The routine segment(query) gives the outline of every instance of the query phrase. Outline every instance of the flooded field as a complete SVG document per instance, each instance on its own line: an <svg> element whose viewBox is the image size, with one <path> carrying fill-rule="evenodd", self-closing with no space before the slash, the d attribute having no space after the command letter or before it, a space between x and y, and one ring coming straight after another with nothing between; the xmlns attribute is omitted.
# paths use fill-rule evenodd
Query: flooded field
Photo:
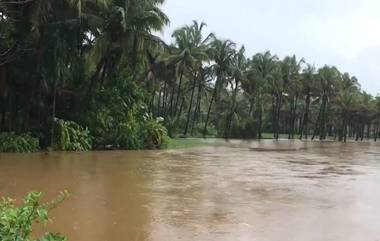
<svg viewBox="0 0 380 241"><path fill-rule="evenodd" d="M67 189L72 195L61 207L53 212L54 221L51 228L67 235L70 241L172 241L176 240L187 241L329 241L380 241L380 143L350 143L282 141L276 142L272 141L252 142L234 141L217 146L202 147L184 150L126 152L107 152L31 154L0 154L0 196L10 196L19 198L29 191L36 190L46 192L46 199L53 198L59 191Z"/></svg>

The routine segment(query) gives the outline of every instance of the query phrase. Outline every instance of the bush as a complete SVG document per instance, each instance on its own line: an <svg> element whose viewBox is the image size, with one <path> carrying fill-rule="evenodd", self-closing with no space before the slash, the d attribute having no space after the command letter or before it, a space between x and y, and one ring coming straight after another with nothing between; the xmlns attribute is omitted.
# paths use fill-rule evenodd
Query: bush
<svg viewBox="0 0 380 241"><path fill-rule="evenodd" d="M23 204L19 207L15 207L15 200L8 198L3 198L2 202L0 202L0 240L3 241L66 241L65 237L59 234L55 233L46 232L43 237L36 239L31 237L32 235L34 225L39 224L46 230L49 221L48 215L49 211L58 205L68 196L68 192L63 192L58 196L56 200L46 204L41 204L42 193L38 192L31 192L25 198Z"/></svg>
<svg viewBox="0 0 380 241"><path fill-rule="evenodd" d="M59 119L55 119L57 130L57 134L55 139L54 148L58 150L67 151L87 151L92 149L92 138L88 129L82 127L76 123L71 121L66 121Z"/></svg>
<svg viewBox="0 0 380 241"><path fill-rule="evenodd" d="M35 152L39 150L39 142L38 138L33 138L30 134L26 134L16 135L15 133L11 132L9 133L5 132L0 134L0 152Z"/></svg>
<svg viewBox="0 0 380 241"><path fill-rule="evenodd" d="M128 150L133 150L147 148L160 148L165 144L167 136L167 132L163 125L150 118L145 103L145 99L146 93L137 83L133 81L128 73L122 73L113 79L111 86L106 86L96 92L92 101L85 120L94 136L95 146L100 147L110 147Z"/></svg>
<svg viewBox="0 0 380 241"><path fill-rule="evenodd" d="M169 138L167 129L162 125L163 119L161 118L153 119L152 117L148 117L144 124L143 131L145 132L145 136L144 140L145 144L145 147L151 149L157 149L166 148L168 144Z"/></svg>
<svg viewBox="0 0 380 241"><path fill-rule="evenodd" d="M231 128L231 130L230 134L232 138L236 138L253 139L257 138L257 134L258 126L257 122L252 118L250 118L246 120L241 120L238 122L234 122Z"/></svg>
<svg viewBox="0 0 380 241"><path fill-rule="evenodd" d="M123 149L127 149L134 150L141 149L144 147L140 120L136 119L132 111L130 111L128 116L123 122L116 125L117 134L115 139L114 141L119 148Z"/></svg>

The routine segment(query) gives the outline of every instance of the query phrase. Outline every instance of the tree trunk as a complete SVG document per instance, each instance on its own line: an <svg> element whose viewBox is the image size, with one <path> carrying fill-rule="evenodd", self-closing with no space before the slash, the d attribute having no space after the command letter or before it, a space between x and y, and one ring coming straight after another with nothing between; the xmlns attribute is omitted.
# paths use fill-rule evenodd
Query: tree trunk
<svg viewBox="0 0 380 241"><path fill-rule="evenodd" d="M10 87L8 94L8 111L9 115L8 120L8 131L11 132L14 130L14 126L17 113L17 108L15 108L16 102L16 94L14 88L15 88L13 84L11 84Z"/></svg>
<svg viewBox="0 0 380 241"><path fill-rule="evenodd" d="M161 107L161 103L162 89L160 89L158 98L157 109L157 116L160 116L161 112L160 107Z"/></svg>
<svg viewBox="0 0 380 241"><path fill-rule="evenodd" d="M254 104L254 100L251 96L250 99L250 104L249 113L249 117L252 117L253 113L254 106L255 102Z"/></svg>
<svg viewBox="0 0 380 241"><path fill-rule="evenodd" d="M323 101L322 106L323 107L322 110L321 121L320 136L320 140L324 140L326 137L326 115L327 101L327 97L325 94L323 97L322 103Z"/></svg>
<svg viewBox="0 0 380 241"><path fill-rule="evenodd" d="M347 125L348 115L346 115L345 118L344 133L343 134L344 138L344 142L348 141L347 140Z"/></svg>
<svg viewBox="0 0 380 241"><path fill-rule="evenodd" d="M182 97L182 99L179 110L175 123L179 123L178 122L182 114L184 104L185 100L185 97Z"/></svg>
<svg viewBox="0 0 380 241"><path fill-rule="evenodd" d="M173 116L173 109L175 90L175 86L173 83L173 85L170 98L170 102L169 115L172 116Z"/></svg>
<svg viewBox="0 0 380 241"><path fill-rule="evenodd" d="M50 144L52 148L54 144L55 127L55 123L56 109L56 101L57 83L56 77L54 82L53 99L52 114L51 131L51 137Z"/></svg>
<svg viewBox="0 0 380 241"><path fill-rule="evenodd" d="M278 96L278 94L277 93L273 93L272 98L272 124L273 138L276 139L277 139L277 131L278 127L277 114Z"/></svg>
<svg viewBox="0 0 380 241"><path fill-rule="evenodd" d="M201 110L201 106L202 88L202 80L200 80L199 83L198 88L197 99L196 108L194 113L194 117L192 125L191 135L193 135L195 126L198 126L198 121Z"/></svg>
<svg viewBox="0 0 380 241"><path fill-rule="evenodd" d="M239 82L236 82L236 86L235 86L233 94L233 98L232 102L231 111L227 117L226 122L225 138L229 138L231 133L232 124L233 116L236 110L236 101L238 90L238 88Z"/></svg>
<svg viewBox="0 0 380 241"><path fill-rule="evenodd" d="M339 139L337 140L342 141L344 140L345 130L347 125L346 120L346 115L347 115L345 110L342 111L341 119L342 117L342 122L339 132Z"/></svg>
<svg viewBox="0 0 380 241"><path fill-rule="evenodd" d="M37 85L37 82L40 81L41 70L43 58L44 48L43 40L44 36L44 27L40 27L39 32L40 30L40 35L37 46L35 60L35 67L32 71L29 76L29 80L31 83L31 91L29 96L29 100L26 105L25 115L24 118L23 129L25 130L29 129L30 116L31 114L34 101L35 90Z"/></svg>
<svg viewBox="0 0 380 241"><path fill-rule="evenodd" d="M367 126L367 137L366 135L367 139L370 139L371 133L370 134L371 127L371 123L372 122L368 121Z"/></svg>
<svg viewBox="0 0 380 241"><path fill-rule="evenodd" d="M138 40L137 33L135 33L133 41L132 58L132 70L133 72L132 79L134 83L136 81L137 73L138 51Z"/></svg>
<svg viewBox="0 0 380 241"><path fill-rule="evenodd" d="M380 114L377 114L376 126L374 136L374 141L377 142L377 140L379 132L380 117Z"/></svg>
<svg viewBox="0 0 380 241"><path fill-rule="evenodd" d="M153 116L154 114L154 110L155 112L154 108L155 94L156 96L155 90L153 90L151 94L150 107L150 112Z"/></svg>
<svg viewBox="0 0 380 241"><path fill-rule="evenodd" d="M184 72L182 69L180 76L179 84L177 92L177 96L176 101L174 112L174 117L177 114L178 110L179 99L181 95L182 81Z"/></svg>
<svg viewBox="0 0 380 241"><path fill-rule="evenodd" d="M258 109L258 116L259 120L258 125L258 139L262 139L262 125L263 119L262 121L263 117L263 110L262 108L264 107L260 106Z"/></svg>
<svg viewBox="0 0 380 241"><path fill-rule="evenodd" d="M293 115L294 97L290 98L292 99L289 104L290 111L288 119L288 139L290 140L292 136L292 119Z"/></svg>
<svg viewBox="0 0 380 241"><path fill-rule="evenodd" d="M184 134L184 136L187 136L189 126L191 118L191 111L192 109L194 96L195 92L197 77L197 75L194 76L194 77L192 89L191 97L188 110L187 118Z"/></svg>
<svg viewBox="0 0 380 241"><path fill-rule="evenodd" d="M297 107L298 97L296 94L293 107L292 124L291 129L291 139L294 139L295 131L295 127L297 115Z"/></svg>
<svg viewBox="0 0 380 241"><path fill-rule="evenodd" d="M207 114L204 128L203 132L203 136L206 137L208 124L211 111L212 106L214 101L216 97L217 91L217 84L215 84L214 90L210 102Z"/></svg>
<svg viewBox="0 0 380 241"><path fill-rule="evenodd" d="M169 93L168 95L168 89L167 91L168 87L166 80L164 83L163 103L162 106L162 115L165 119L166 118L167 108L167 101L168 97Z"/></svg>
<svg viewBox="0 0 380 241"><path fill-rule="evenodd" d="M276 138L274 139L278 140L279 139L280 127L280 118L282 103L282 92L281 92L277 95L278 97L277 109L276 114Z"/></svg>
<svg viewBox="0 0 380 241"><path fill-rule="evenodd" d="M302 125L300 136L301 141L303 138L304 132L305 134L305 138L308 139L308 128L309 114L311 98L310 94L308 93L306 97L305 104L305 111L303 120Z"/></svg>
<svg viewBox="0 0 380 241"><path fill-rule="evenodd" d="M312 135L312 140L314 140L316 135L320 132L320 126L321 118L323 107L323 100L320 106L320 109L318 115L316 123L314 130L313 137Z"/></svg>
<svg viewBox="0 0 380 241"><path fill-rule="evenodd" d="M96 84L96 83L99 79L99 75L102 69L104 68L106 61L105 57L103 57L97 65L95 73L91 76L90 83L84 95L85 100L86 102L90 99L92 91ZM87 105L82 105L85 106Z"/></svg>

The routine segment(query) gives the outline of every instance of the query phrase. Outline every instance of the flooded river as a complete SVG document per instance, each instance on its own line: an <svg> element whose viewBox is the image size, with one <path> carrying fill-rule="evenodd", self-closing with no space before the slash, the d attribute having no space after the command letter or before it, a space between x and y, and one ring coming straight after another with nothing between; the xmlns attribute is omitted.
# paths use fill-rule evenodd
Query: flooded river
<svg viewBox="0 0 380 241"><path fill-rule="evenodd" d="M46 192L46 198L52 198L61 190L68 190L72 195L61 207L53 212L54 224L50 225L51 229L66 234L71 241L278 241L380 241L380 144L370 143L332 143L279 141L246 142L235 141L217 146L202 147L184 150L128 152L53 153L47 154L0 154L0 196L21 197L31 189Z"/></svg>

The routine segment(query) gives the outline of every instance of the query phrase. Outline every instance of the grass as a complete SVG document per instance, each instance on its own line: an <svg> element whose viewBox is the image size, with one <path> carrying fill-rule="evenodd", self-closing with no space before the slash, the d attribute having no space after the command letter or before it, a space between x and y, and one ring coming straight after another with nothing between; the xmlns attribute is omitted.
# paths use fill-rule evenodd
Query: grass
<svg viewBox="0 0 380 241"><path fill-rule="evenodd" d="M262 139L274 139L273 137L273 133L262 133ZM279 139L288 139L288 134L279 134Z"/></svg>
<svg viewBox="0 0 380 241"><path fill-rule="evenodd" d="M168 144L168 149L186 149L196 147L204 146L208 146L216 144L219 141L216 139L212 139L194 138L177 138L173 139L170 139L169 143Z"/></svg>
<svg viewBox="0 0 380 241"><path fill-rule="evenodd" d="M209 146L217 145L225 142L225 140L220 138L206 138L208 139L200 138L174 138L169 141L168 145L168 149L188 149L196 147ZM264 140L273 140L273 133L262 133L263 139ZM288 138L288 134L280 134L278 139L283 139L287 140ZM347 138L347 141L351 141L355 139L353 138ZM333 137L328 137L327 140L333 140ZM294 139L297 140L299 136L297 134ZM316 139L318 142L319 138L317 135ZM309 134L309 139L307 140L310 140L311 136Z"/></svg>
<svg viewBox="0 0 380 241"><path fill-rule="evenodd" d="M187 149L197 147L206 146L210 146L215 145L219 143L224 142L224 139L216 138L206 138L208 139L200 138L174 138L170 140L168 144L168 149ZM273 133L263 133L263 139L273 139ZM285 134L280 134L280 139L287 139L289 135Z"/></svg>

